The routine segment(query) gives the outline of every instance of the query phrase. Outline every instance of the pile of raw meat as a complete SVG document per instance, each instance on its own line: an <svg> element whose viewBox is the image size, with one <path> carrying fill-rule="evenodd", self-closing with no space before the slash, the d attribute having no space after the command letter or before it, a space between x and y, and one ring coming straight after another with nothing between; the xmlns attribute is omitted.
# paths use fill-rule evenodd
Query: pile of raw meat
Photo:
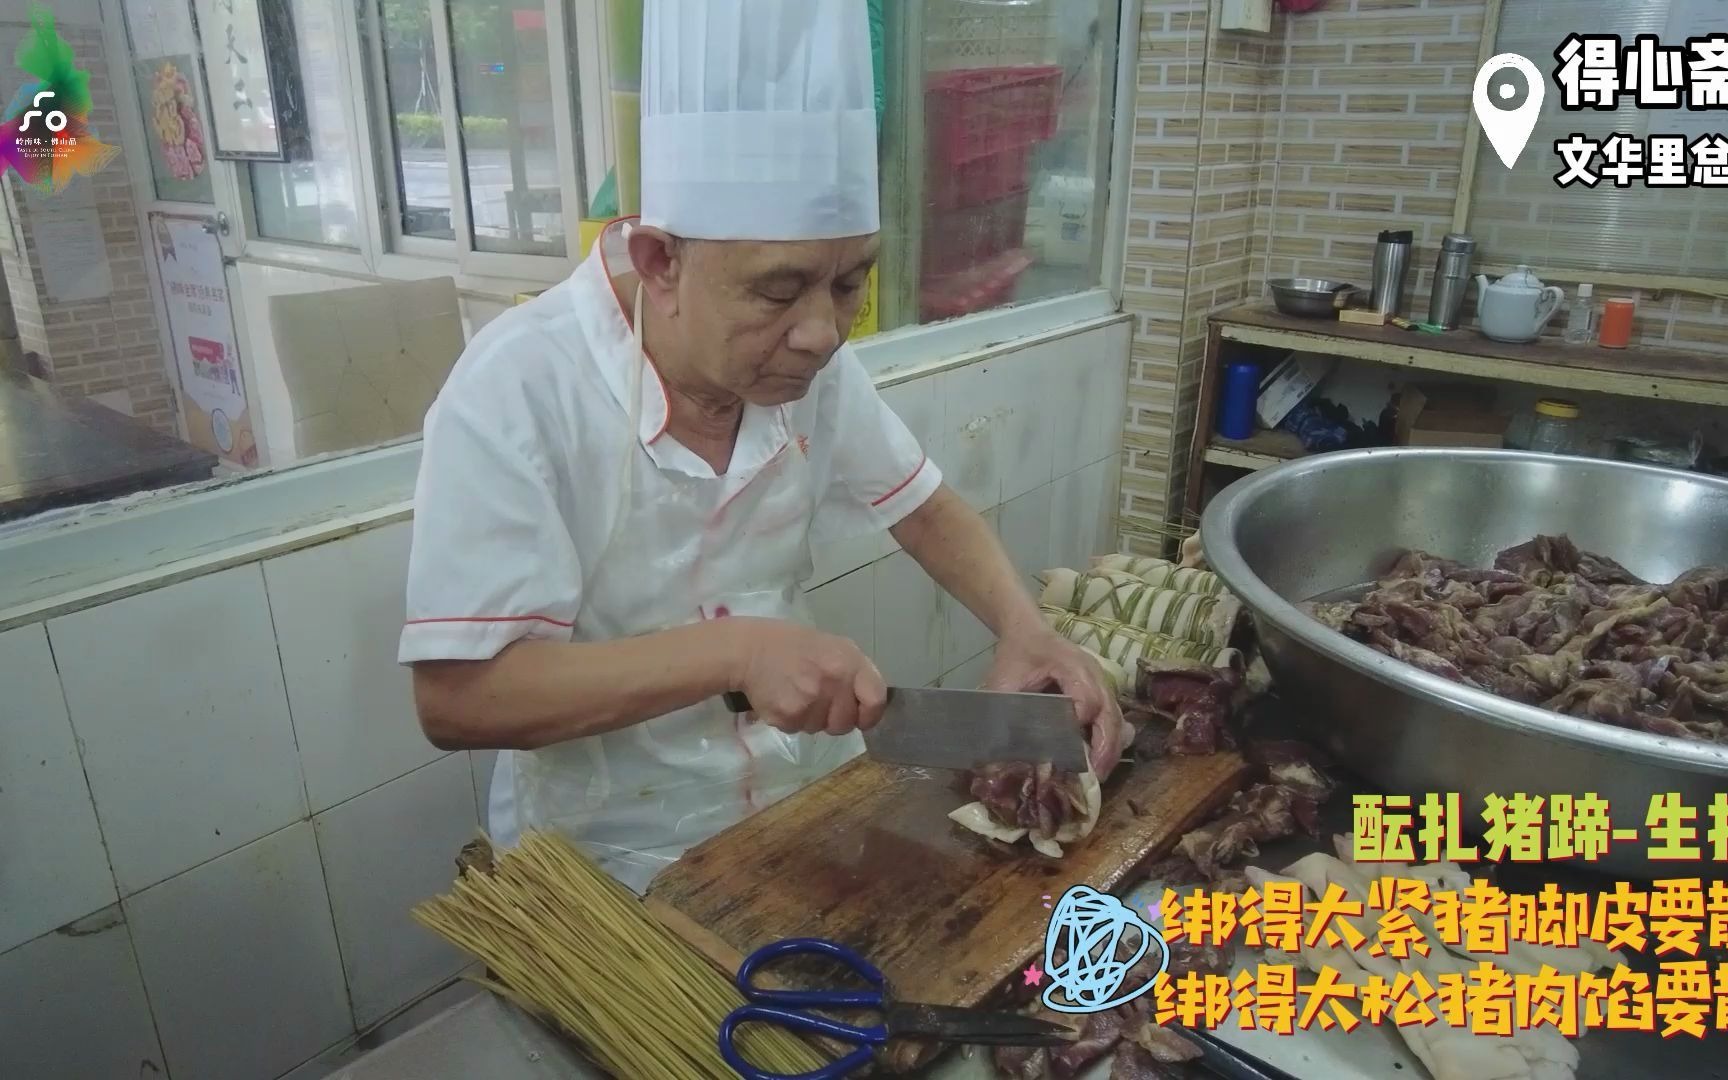
<svg viewBox="0 0 1728 1080"><path fill-rule="evenodd" d="M1048 763L1012 762L987 765L966 777L972 801L949 814L951 820L976 833L1010 845L1026 838L1040 854L1059 859L1063 846L1090 835L1101 809L1100 783L1092 772L1076 773L1055 769ZM1245 677L1239 666L1218 666L1199 661L1142 660L1132 696L1122 701L1125 717L1135 729L1134 752L1140 758L1169 754L1203 755L1238 746L1231 728L1231 714L1244 697ZM1266 812L1298 816L1311 829L1314 803L1295 796L1302 809L1280 795L1266 803ZM1235 834L1224 843L1240 844Z"/></svg>
<svg viewBox="0 0 1728 1080"><path fill-rule="evenodd" d="M1250 782L1209 819L1179 839L1174 853L1148 869L1150 880L1183 893L1202 883L1209 889L1240 893L1248 887L1247 865L1264 844L1302 832L1317 836L1320 808L1336 786L1317 763L1314 750L1299 742L1252 739L1238 731L1237 716L1247 696L1242 670L1193 662L1142 661L1133 693L1122 700L1124 715L1138 729L1131 753L1140 761L1166 755L1200 755L1236 748L1256 767ZM991 1052L997 1075L1015 1080L1069 1080L1114 1051L1110 1080L1172 1080L1206 1075L1193 1063L1202 1052L1184 1036L1154 1023L1151 994L1120 1006L1080 1017L1057 1013L1033 1001L1025 1011L1049 1020L1083 1023L1080 1039L1059 1049L1000 1047ZM1036 768L1030 789L1007 783L1027 766L998 766L973 776L973 795L999 816L1015 822L1040 811L1027 808L1042 797ZM1228 949L1177 942L1170 947L1169 976L1175 980L1187 972L1227 974L1233 961ZM1153 949L1123 978L1123 987L1139 986L1152 976L1161 957ZM1126 962L1139 943L1130 935L1118 945L1118 957ZM1054 771L1046 779L1062 784L1062 774Z"/></svg>
<svg viewBox="0 0 1728 1080"><path fill-rule="evenodd" d="M1697 567L1665 586L1642 581L1612 560L1579 550L1567 537L1542 536L1498 554L1493 569L1476 569L1417 551L1407 552L1361 601L1309 603L1308 610L1319 621L1381 652L1439 676L1530 705L1640 731L1715 742L1728 742L1728 567Z"/></svg>

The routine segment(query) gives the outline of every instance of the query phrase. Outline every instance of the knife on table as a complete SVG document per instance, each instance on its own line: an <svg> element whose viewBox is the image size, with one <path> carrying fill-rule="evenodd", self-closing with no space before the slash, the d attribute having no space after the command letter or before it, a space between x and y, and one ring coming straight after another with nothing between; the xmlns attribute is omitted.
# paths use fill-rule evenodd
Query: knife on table
<svg viewBox="0 0 1728 1080"><path fill-rule="evenodd" d="M1009 762L1051 763L1055 768L1080 773L1088 768L1088 748L1070 698L1052 694L918 688L889 688L885 707L878 725L863 734L868 755L886 763L966 771L990 764ZM725 707L739 715L753 710L746 696L738 691L724 694Z"/></svg>

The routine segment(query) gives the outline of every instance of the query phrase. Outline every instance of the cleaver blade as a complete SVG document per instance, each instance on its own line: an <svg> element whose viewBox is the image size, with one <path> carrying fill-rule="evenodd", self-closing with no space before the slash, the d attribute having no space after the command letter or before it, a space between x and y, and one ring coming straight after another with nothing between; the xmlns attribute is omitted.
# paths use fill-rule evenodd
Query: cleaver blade
<svg viewBox="0 0 1728 1080"><path fill-rule="evenodd" d="M886 763L966 771L990 764L1010 762L1047 763L1064 770L1081 773L1088 769L1088 748L1075 716L1072 699L1059 695L951 689L891 688L880 723L863 735L867 754Z"/></svg>

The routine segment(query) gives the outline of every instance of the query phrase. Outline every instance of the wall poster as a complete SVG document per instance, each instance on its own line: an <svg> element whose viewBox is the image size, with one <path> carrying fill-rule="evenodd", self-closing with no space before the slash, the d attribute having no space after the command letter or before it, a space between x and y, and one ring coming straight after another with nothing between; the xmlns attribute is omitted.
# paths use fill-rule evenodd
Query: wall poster
<svg viewBox="0 0 1728 1080"><path fill-rule="evenodd" d="M167 308L180 389L180 402L190 442L240 466L255 467L259 459L239 357L232 311L219 239L206 229L204 218L151 213L150 218L157 266Z"/></svg>

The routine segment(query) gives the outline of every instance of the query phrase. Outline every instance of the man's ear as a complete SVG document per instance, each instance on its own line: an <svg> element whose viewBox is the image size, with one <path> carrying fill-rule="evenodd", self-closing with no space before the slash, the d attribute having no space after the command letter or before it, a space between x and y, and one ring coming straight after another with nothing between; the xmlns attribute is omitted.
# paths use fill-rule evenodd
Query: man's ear
<svg viewBox="0 0 1728 1080"><path fill-rule="evenodd" d="M647 300L669 317L677 314L679 278L685 269L687 250L681 240L658 228L639 226L631 230L627 243L630 259L645 291Z"/></svg>

